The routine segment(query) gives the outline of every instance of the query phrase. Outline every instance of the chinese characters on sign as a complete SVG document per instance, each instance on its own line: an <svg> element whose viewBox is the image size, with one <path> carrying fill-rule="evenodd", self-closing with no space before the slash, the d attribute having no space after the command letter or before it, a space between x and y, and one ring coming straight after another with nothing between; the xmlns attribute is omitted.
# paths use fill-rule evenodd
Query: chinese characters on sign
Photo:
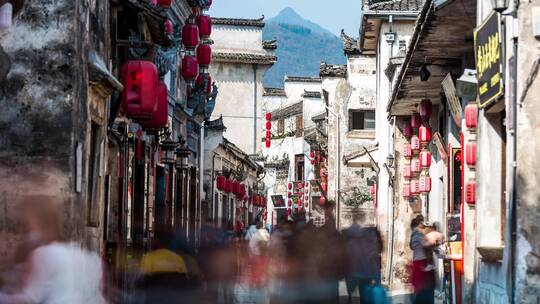
<svg viewBox="0 0 540 304"><path fill-rule="evenodd" d="M478 83L479 108L484 108L497 100L503 93L502 55L500 21L500 15L494 11L475 31L474 35L475 47L476 64Z"/></svg>

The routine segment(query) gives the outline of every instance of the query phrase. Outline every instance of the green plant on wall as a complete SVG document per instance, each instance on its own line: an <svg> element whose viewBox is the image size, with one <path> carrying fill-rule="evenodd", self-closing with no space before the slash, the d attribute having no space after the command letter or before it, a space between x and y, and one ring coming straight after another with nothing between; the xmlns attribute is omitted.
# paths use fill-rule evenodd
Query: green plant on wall
<svg viewBox="0 0 540 304"><path fill-rule="evenodd" d="M363 205L364 203L372 201L372 197L367 189L361 189L357 187L353 188L353 192L350 196L350 197L345 200L344 204L350 207L357 208Z"/></svg>

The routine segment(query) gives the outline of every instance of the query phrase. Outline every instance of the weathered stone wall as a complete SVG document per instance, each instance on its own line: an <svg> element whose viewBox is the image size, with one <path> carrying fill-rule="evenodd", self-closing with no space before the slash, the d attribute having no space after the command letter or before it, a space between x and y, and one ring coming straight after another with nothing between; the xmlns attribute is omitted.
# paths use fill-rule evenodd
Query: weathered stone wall
<svg viewBox="0 0 540 304"><path fill-rule="evenodd" d="M517 199L516 203L517 217L517 240L514 257L516 282L515 291L515 303L536 303L540 301L540 176L538 169L540 165L540 140L540 130L538 126L540 122L540 103L537 102L540 95L540 80L535 76L538 68L535 63L539 57L538 40L533 37L532 10L540 6L540 0L520 1L519 12L519 39L517 89L517 98L518 102L517 113ZM529 85L527 80L532 80Z"/></svg>
<svg viewBox="0 0 540 304"><path fill-rule="evenodd" d="M11 60L11 68L6 79L0 83L0 199L4 212L0 213L0 234L7 246L0 246L0 266L10 262L20 236L20 222L16 220L16 205L24 195L43 194L56 196L63 207L65 229L67 237L83 242L97 250L100 237L99 229L85 230L86 216L86 187L85 182L87 162L83 159L79 178L83 178L81 192L75 192L76 168L75 153L77 144L81 143L84 157L88 150L87 138L89 113L87 67L88 50L93 48L106 58L108 45L108 1L85 1L61 0L55 1L35 0L26 2L11 28L0 34L0 43ZM106 101L101 96L100 103L93 108L98 115L105 114ZM93 235L95 239L87 242L86 235Z"/></svg>

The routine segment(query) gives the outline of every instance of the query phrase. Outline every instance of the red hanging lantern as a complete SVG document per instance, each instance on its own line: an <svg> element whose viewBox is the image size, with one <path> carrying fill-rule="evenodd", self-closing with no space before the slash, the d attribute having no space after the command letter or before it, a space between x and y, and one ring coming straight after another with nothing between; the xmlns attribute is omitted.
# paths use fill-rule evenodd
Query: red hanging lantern
<svg viewBox="0 0 540 304"><path fill-rule="evenodd" d="M171 20L167 19L165 22L164 26L165 28L165 33L169 35L172 35L174 30L173 29L173 24Z"/></svg>
<svg viewBox="0 0 540 304"><path fill-rule="evenodd" d="M220 175L219 174L216 178L216 182L217 188L218 190L223 191L225 189L226 179L224 176Z"/></svg>
<svg viewBox="0 0 540 304"><path fill-rule="evenodd" d="M196 54L198 63L202 68L206 68L210 65L212 57L212 50L210 45L206 44L200 44L197 48Z"/></svg>
<svg viewBox="0 0 540 304"><path fill-rule="evenodd" d="M212 22L210 16L209 16L205 14L198 16L197 21L197 22L199 30L199 35L201 39L207 38L211 36L212 30Z"/></svg>
<svg viewBox="0 0 540 304"><path fill-rule="evenodd" d="M267 121L266 124L266 128L267 130L271 130L272 126L272 123L269 121Z"/></svg>
<svg viewBox="0 0 540 304"><path fill-rule="evenodd" d="M195 80L198 75L198 64L197 59L193 56L187 56L187 55L183 57L182 62L182 76L187 82Z"/></svg>
<svg viewBox="0 0 540 304"><path fill-rule="evenodd" d="M121 80L125 90L122 91L121 100L122 108L128 117L146 119L150 118L157 109L156 97L158 89L158 71L156 66L150 61L128 61L121 67Z"/></svg>
<svg viewBox="0 0 540 304"><path fill-rule="evenodd" d="M287 216L290 216L292 213L292 209L291 208L287 208Z"/></svg>
<svg viewBox="0 0 540 304"><path fill-rule="evenodd" d="M466 157L465 160L467 165L471 167L474 167L476 164L476 143L472 142L474 143L468 143L466 146L465 153Z"/></svg>
<svg viewBox="0 0 540 304"><path fill-rule="evenodd" d="M290 191L293 187L293 185L290 181L288 184L288 188Z"/></svg>
<svg viewBox="0 0 540 304"><path fill-rule="evenodd" d="M288 201L288 207L292 207L292 201L290 198Z"/></svg>
<svg viewBox="0 0 540 304"><path fill-rule="evenodd" d="M424 99L426 100L422 100L419 106L419 113L422 119L423 118L425 120L429 119L431 117L433 108L432 102L428 99Z"/></svg>
<svg viewBox="0 0 540 304"><path fill-rule="evenodd" d="M419 188L420 192L424 193L428 193L431 192L432 186L432 182L431 177L427 176L421 176L419 180Z"/></svg>
<svg viewBox="0 0 540 304"><path fill-rule="evenodd" d="M272 119L272 114L270 113L266 113L265 116L266 120L269 121Z"/></svg>
<svg viewBox="0 0 540 304"><path fill-rule="evenodd" d="M404 184L403 189L403 196L404 198L408 198L411 197L411 189L410 184Z"/></svg>
<svg viewBox="0 0 540 304"><path fill-rule="evenodd" d="M418 129L420 127L422 122L421 117L418 113L415 113L411 115L411 127L414 129Z"/></svg>
<svg viewBox="0 0 540 304"><path fill-rule="evenodd" d="M326 198L323 196L322 195L319 199L319 203L321 206L325 206L326 202Z"/></svg>
<svg viewBox="0 0 540 304"><path fill-rule="evenodd" d="M432 139L432 133L430 128L425 126L421 126L419 129L419 138L421 142L423 145L427 145Z"/></svg>
<svg viewBox="0 0 540 304"><path fill-rule="evenodd" d="M161 129L167 126L168 122L168 89L165 83L161 80L159 80L157 95L155 99L157 106L155 111L149 119L139 121L139 123L143 128L148 129Z"/></svg>
<svg viewBox="0 0 540 304"><path fill-rule="evenodd" d="M408 139L413 135L413 130L410 122L408 120L403 127L403 136Z"/></svg>
<svg viewBox="0 0 540 304"><path fill-rule="evenodd" d="M303 182L299 182L298 184L297 182L297 187L298 189L302 189L304 185L303 186Z"/></svg>
<svg viewBox="0 0 540 304"><path fill-rule="evenodd" d="M308 182L307 180L304 184L304 186L306 189L309 188L310 184L309 180Z"/></svg>
<svg viewBox="0 0 540 304"><path fill-rule="evenodd" d="M309 203L307 202L303 204L305 205L304 206L306 209L309 208ZM301 211L303 211L303 208L300 208Z"/></svg>
<svg viewBox="0 0 540 304"><path fill-rule="evenodd" d="M475 194L476 189L476 185L475 181L470 181L466 183L465 188L465 202L469 204L475 204L476 200L476 192Z"/></svg>
<svg viewBox="0 0 540 304"><path fill-rule="evenodd" d="M328 184L326 182L322 182L321 185L321 191L325 193L328 191Z"/></svg>
<svg viewBox="0 0 540 304"><path fill-rule="evenodd" d="M199 43L199 30L197 26L198 25L191 24L187 23L189 24L185 24L182 30L182 41L185 48L189 50L194 49L196 48Z"/></svg>
<svg viewBox="0 0 540 304"><path fill-rule="evenodd" d="M265 141L265 144L266 148L270 148L271 146L271 141L268 137Z"/></svg>
<svg viewBox="0 0 540 304"><path fill-rule="evenodd" d="M311 151L310 153L310 157L311 159L315 159L315 155L316 156L314 151Z"/></svg>
<svg viewBox="0 0 540 304"><path fill-rule="evenodd" d="M403 156L406 158L411 158L413 154L412 149L412 148L411 144L405 144L404 147L403 152Z"/></svg>
<svg viewBox="0 0 540 304"><path fill-rule="evenodd" d="M313 166L316 162L315 161L315 160L316 159L311 159L310 162Z"/></svg>
<svg viewBox="0 0 540 304"><path fill-rule="evenodd" d="M431 166L431 162L432 156L430 151L423 150L425 151L420 152L420 157L419 155L420 160L420 164L422 168L428 168Z"/></svg>
<svg viewBox="0 0 540 304"><path fill-rule="evenodd" d="M417 180L412 180L410 184L410 190L411 196L417 196L420 192L419 185L419 181Z"/></svg>
<svg viewBox="0 0 540 304"><path fill-rule="evenodd" d="M421 172L421 168L420 161L418 158L415 158L411 160L411 169L412 175L416 176L418 174Z"/></svg>
<svg viewBox="0 0 540 304"><path fill-rule="evenodd" d="M267 140L269 137L270 139L272 135L270 130L267 130L266 132L266 136Z"/></svg>
<svg viewBox="0 0 540 304"><path fill-rule="evenodd" d="M411 139L411 146L413 154L417 154L420 150L421 148L421 144L420 140L418 136L414 135Z"/></svg>
<svg viewBox="0 0 540 304"><path fill-rule="evenodd" d="M231 180L227 179L225 185L225 192L230 193L232 189L232 184Z"/></svg>
<svg viewBox="0 0 540 304"><path fill-rule="evenodd" d="M166 7L170 7L172 3L172 0L158 0L157 3L161 6Z"/></svg>
<svg viewBox="0 0 540 304"><path fill-rule="evenodd" d="M292 193L290 190L287 194L287 197L291 198L292 197Z"/></svg>
<svg viewBox="0 0 540 304"><path fill-rule="evenodd" d="M409 165L405 165L403 169L403 175L405 179L410 179L412 177L412 173L411 166Z"/></svg>
<svg viewBox="0 0 540 304"><path fill-rule="evenodd" d="M474 103L469 103L465 108L465 123L468 129L476 129L477 125L478 112L478 108L476 104Z"/></svg>

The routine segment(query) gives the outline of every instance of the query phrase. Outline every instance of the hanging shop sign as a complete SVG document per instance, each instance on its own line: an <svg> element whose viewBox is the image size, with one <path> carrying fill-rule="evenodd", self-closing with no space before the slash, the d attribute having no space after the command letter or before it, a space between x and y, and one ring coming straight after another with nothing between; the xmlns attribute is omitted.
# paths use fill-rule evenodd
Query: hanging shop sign
<svg viewBox="0 0 540 304"><path fill-rule="evenodd" d="M452 76L449 72L441 83L445 94L452 117L457 127L461 129L462 110L461 103L457 95L456 90Z"/></svg>
<svg viewBox="0 0 540 304"><path fill-rule="evenodd" d="M474 33L475 53L478 84L478 102L479 108L484 108L490 105L498 99L503 93L502 49L501 42L501 26L500 15L494 11L480 26L476 28Z"/></svg>
<svg viewBox="0 0 540 304"><path fill-rule="evenodd" d="M441 134L439 132L435 132L433 136L433 142L434 142L440 157L441 157L446 164L448 161L448 155L445 147L443 141Z"/></svg>

